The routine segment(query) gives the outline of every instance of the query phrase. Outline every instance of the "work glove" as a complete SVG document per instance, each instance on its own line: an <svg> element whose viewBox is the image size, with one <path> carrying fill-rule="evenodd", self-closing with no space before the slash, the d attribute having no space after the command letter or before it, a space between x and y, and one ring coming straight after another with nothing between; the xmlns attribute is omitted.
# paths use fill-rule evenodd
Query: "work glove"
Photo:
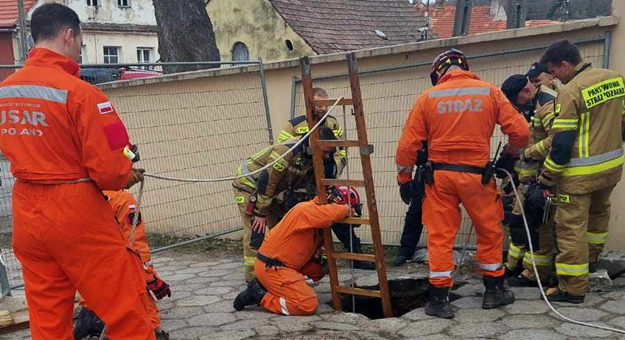
<svg viewBox="0 0 625 340"><path fill-rule="evenodd" d="M545 197L553 196L553 194L551 188L556 184L554 179L544 173L542 173L538 178L538 187L542 190Z"/></svg>
<svg viewBox="0 0 625 340"><path fill-rule="evenodd" d="M134 185L142 181L143 181L144 177L145 169L133 168L131 170L132 177L126 185L125 189L129 189Z"/></svg>
<svg viewBox="0 0 625 340"><path fill-rule="evenodd" d="M157 300L161 300L162 299L166 296L171 298L171 291L169 285L165 282L159 278L156 278L155 280L147 283L148 288L154 295Z"/></svg>
<svg viewBox="0 0 625 340"><path fill-rule="evenodd" d="M411 182L407 182L405 183L400 183L399 189L400 193L400 196L403 202L408 205L410 204L412 195L411 190Z"/></svg>

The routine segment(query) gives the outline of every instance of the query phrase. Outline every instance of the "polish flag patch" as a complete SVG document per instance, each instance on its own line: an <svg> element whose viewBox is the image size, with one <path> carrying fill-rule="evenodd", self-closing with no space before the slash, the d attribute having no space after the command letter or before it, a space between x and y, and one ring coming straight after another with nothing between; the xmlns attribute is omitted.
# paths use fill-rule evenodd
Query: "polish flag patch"
<svg viewBox="0 0 625 340"><path fill-rule="evenodd" d="M98 103L97 106L99 111L102 115L110 113L112 113L114 110L110 102L106 101L108 102Z"/></svg>

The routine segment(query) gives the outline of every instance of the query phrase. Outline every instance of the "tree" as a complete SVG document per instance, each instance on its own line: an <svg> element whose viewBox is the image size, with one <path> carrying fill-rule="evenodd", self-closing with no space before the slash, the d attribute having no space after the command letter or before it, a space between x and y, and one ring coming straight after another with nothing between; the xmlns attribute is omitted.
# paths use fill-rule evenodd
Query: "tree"
<svg viewBox="0 0 625 340"><path fill-rule="evenodd" d="M160 62L187 62L220 61L220 54L216 42L212 24L206 10L204 0L153 0L157 25L157 31L159 46ZM203 66L169 66L163 68L165 73L171 73L219 67L219 65L205 65Z"/></svg>

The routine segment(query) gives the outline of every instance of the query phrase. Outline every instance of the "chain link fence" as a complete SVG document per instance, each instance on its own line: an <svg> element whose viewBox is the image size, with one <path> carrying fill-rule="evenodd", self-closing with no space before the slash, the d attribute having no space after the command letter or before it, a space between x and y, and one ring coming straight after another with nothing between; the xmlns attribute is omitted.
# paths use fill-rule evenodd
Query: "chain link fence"
<svg viewBox="0 0 625 340"><path fill-rule="evenodd" d="M432 86L429 76L431 61L371 70L360 70L360 80L369 142L374 145L375 149L372 160L378 211L383 245L398 245L400 239L407 207L400 199L396 179L395 153L397 144L409 112L420 93ZM538 60L547 46L534 46L525 48L480 55L468 55L472 70L483 79L492 83L499 87L507 77L518 73L525 74L533 63ZM338 74L313 78L313 86L324 88L332 99L341 96L352 98L347 75ZM604 48L605 36L576 41L586 62L601 67L604 62ZM291 118L305 113L304 98L300 81L296 79L292 90L291 107ZM335 116L341 124L345 124L345 138L349 140L357 139L354 120L350 111L335 112ZM354 153L348 160L348 169L341 178L362 179L361 167L359 157ZM473 223L463 210L463 218L461 228L456 239L456 246L464 246ZM493 157L499 143L506 143L505 137L497 127L491 142L491 152ZM370 231L368 226L361 226L356 233L365 241L370 241ZM420 242L421 247L427 243L427 231L424 229ZM476 237L474 232L469 239L469 246L475 246Z"/></svg>

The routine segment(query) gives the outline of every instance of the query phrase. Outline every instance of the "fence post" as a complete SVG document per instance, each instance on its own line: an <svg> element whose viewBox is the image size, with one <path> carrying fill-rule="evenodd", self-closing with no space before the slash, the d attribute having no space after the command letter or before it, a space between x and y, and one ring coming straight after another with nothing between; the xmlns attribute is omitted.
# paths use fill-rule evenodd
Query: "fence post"
<svg viewBox="0 0 625 340"><path fill-rule="evenodd" d="M264 105L266 116L267 127L269 136L269 140L270 144L274 144L273 132L271 120L270 110L267 91L266 80L264 69L264 65L261 57L258 58L259 66L259 72L261 84L263 95Z"/></svg>
<svg viewBox="0 0 625 340"><path fill-rule="evenodd" d="M3 257L0 253L0 300L6 296L11 296L10 292L11 288L8 278L7 268L4 261Z"/></svg>

